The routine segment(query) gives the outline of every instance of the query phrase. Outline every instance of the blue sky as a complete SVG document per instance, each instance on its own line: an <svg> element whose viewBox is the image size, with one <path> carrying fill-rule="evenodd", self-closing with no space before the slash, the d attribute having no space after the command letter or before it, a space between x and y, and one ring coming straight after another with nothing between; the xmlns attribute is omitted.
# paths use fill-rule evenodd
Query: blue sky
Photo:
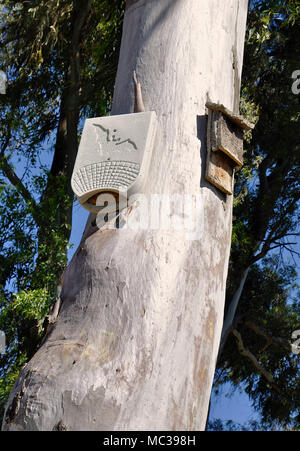
<svg viewBox="0 0 300 451"><path fill-rule="evenodd" d="M219 418L225 421L230 420L240 424L248 423L251 420L259 420L259 416L252 406L246 393L239 389L234 390L230 384L226 384L220 388L220 393L217 397L213 392L211 402L210 415L209 419L211 420Z"/></svg>

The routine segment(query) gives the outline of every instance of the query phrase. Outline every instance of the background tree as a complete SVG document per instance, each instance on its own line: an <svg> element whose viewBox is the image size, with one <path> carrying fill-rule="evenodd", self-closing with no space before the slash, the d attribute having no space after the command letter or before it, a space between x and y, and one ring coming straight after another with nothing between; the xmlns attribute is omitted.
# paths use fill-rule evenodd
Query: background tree
<svg viewBox="0 0 300 451"><path fill-rule="evenodd" d="M299 395L299 356L291 352L291 342L292 332L299 329L299 294L297 290L296 260L299 255L299 242L297 238L299 230L300 156L299 97L292 92L292 74L300 65L300 48L297 36L300 30L300 1L284 2L273 2L258 1L252 3L249 11L243 77L243 96L242 107L250 116L259 118L251 139L246 147L246 164L238 174L235 192L234 224L224 325L215 386L226 381L245 387L254 406L262 415L262 422L269 428L277 422L283 427L299 427L300 400Z"/></svg>
<svg viewBox="0 0 300 451"><path fill-rule="evenodd" d="M0 403L2 412L10 389L21 367L35 352L43 334L43 322L50 305L55 301L60 278L67 261L68 241L71 233L73 194L69 183L77 151L78 139L83 117L104 115L110 107L118 58L124 5L123 1L35 1L19 2L4 0L0 5L1 67L7 74L9 82L6 95L0 95L0 166L1 176L0 199L0 275L1 297L0 329L6 332L7 353L1 357ZM53 164L46 164L50 158ZM45 153L51 155L45 159Z"/></svg>

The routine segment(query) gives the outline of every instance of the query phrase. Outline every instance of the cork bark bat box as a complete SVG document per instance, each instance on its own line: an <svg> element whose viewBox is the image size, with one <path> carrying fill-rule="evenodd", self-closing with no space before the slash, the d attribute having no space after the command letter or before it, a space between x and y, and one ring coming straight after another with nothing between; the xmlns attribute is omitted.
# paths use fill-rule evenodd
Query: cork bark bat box
<svg viewBox="0 0 300 451"><path fill-rule="evenodd" d="M90 211L95 213L99 211L96 200L99 194L108 192L117 195L120 190L127 190L128 196L141 191L147 175L156 133L157 121L155 111L103 117L87 119L85 122L76 160L71 181L72 188L82 206Z"/></svg>
<svg viewBox="0 0 300 451"><path fill-rule="evenodd" d="M208 116L207 143L206 179L226 194L232 194L233 190L233 184L234 168L239 167L243 165L243 130L251 130L255 126L249 122L240 115L234 113L227 109L224 105L207 102L206 104Z"/></svg>

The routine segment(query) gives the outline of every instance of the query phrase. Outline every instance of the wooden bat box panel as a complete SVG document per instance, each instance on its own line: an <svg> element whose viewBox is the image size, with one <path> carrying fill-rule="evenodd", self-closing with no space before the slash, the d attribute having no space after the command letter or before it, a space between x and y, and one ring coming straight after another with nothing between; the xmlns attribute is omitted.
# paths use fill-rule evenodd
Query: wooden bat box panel
<svg viewBox="0 0 300 451"><path fill-rule="evenodd" d="M207 150L206 173L206 179L223 192L230 195L233 193L233 188L234 168L243 166L243 130L250 130L254 128L254 125L250 123L240 115L229 111L224 105L207 102L208 114L207 137Z"/></svg>

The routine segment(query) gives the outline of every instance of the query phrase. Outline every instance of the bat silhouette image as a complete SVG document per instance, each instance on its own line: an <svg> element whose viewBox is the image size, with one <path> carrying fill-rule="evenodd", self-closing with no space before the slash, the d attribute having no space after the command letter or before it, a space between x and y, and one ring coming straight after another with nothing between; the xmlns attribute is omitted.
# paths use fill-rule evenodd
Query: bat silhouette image
<svg viewBox="0 0 300 451"><path fill-rule="evenodd" d="M127 143L131 144L134 148L136 151L137 149L137 147L135 143L129 138L128 138L124 140L120 140L123 138L118 137L117 139L116 136L117 131L115 128L113 131L113 135L110 130L111 129L108 129L102 126L103 125L95 124L96 123L92 124L96 127L100 128L106 135L106 138L107 142L114 142L116 146L121 145L125 143Z"/></svg>

